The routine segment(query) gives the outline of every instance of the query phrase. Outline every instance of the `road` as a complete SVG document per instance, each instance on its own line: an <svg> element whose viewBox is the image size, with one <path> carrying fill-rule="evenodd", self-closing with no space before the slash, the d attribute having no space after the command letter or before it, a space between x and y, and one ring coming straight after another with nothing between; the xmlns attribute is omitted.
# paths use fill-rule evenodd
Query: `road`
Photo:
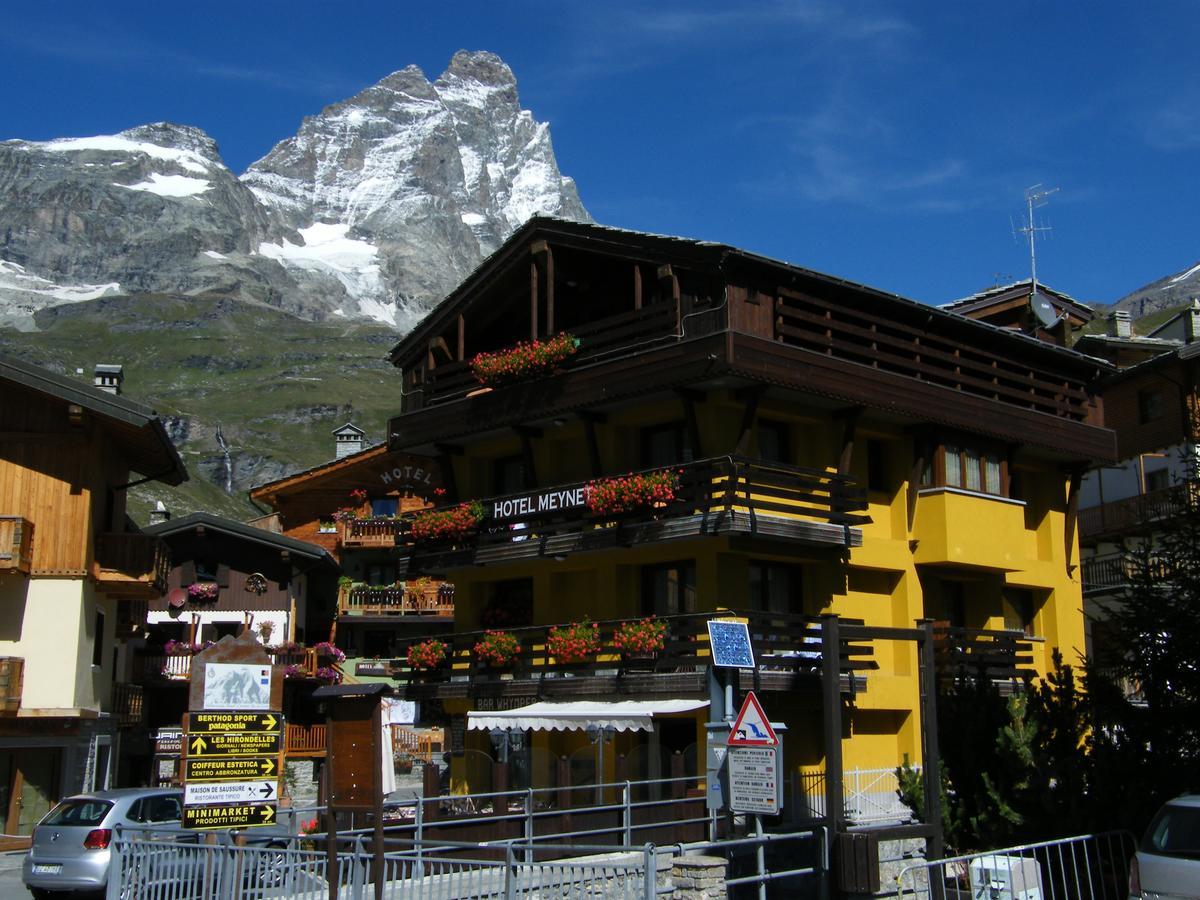
<svg viewBox="0 0 1200 900"><path fill-rule="evenodd" d="M6 898L29 898L28 893L21 880L21 868L25 855L25 851L0 853L0 897Z"/></svg>

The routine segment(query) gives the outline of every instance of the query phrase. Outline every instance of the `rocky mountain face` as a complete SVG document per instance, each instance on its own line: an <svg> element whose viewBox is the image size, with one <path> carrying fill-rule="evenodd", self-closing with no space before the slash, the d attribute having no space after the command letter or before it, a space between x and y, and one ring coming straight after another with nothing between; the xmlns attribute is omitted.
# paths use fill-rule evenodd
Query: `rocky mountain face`
<svg viewBox="0 0 1200 900"><path fill-rule="evenodd" d="M1114 304L1116 308L1129 310L1135 319L1165 310L1189 305L1193 299L1200 296L1200 262L1189 268L1151 283L1123 297Z"/></svg>
<svg viewBox="0 0 1200 900"><path fill-rule="evenodd" d="M459 52L434 83L411 65L357 95L304 120L296 136L284 140L238 178L223 164L214 140L198 128L162 123L100 137L0 142L0 322L29 328L38 309L110 295L152 293L217 294L272 306L309 319L369 317L405 331L526 219L536 213L588 220L572 180L559 173L547 127L520 108L513 72L494 54Z"/></svg>

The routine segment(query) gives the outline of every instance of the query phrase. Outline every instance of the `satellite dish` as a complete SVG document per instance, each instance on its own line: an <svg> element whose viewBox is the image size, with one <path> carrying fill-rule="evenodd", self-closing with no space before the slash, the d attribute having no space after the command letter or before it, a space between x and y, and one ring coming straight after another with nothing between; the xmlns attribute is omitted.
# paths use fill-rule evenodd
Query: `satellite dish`
<svg viewBox="0 0 1200 900"><path fill-rule="evenodd" d="M180 588L175 588L170 591L167 597L168 605L175 609L180 609L184 607L187 599L187 593L186 589Z"/></svg>
<svg viewBox="0 0 1200 900"><path fill-rule="evenodd" d="M1035 316L1044 328L1051 328L1058 324L1059 317L1052 303L1044 293L1035 290L1032 294L1030 300L1030 305Z"/></svg>

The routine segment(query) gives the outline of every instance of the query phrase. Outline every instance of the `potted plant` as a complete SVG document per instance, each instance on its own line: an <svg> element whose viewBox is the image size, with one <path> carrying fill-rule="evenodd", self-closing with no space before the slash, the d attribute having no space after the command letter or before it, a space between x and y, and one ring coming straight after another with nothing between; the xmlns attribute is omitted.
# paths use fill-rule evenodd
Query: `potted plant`
<svg viewBox="0 0 1200 900"><path fill-rule="evenodd" d="M313 648L318 657L331 660L335 663L342 663L346 658L346 654L333 644L329 642L318 642Z"/></svg>
<svg viewBox="0 0 1200 900"><path fill-rule="evenodd" d="M321 519L318 523L318 533L323 534L336 533L337 527L337 522L332 518L328 519Z"/></svg>
<svg viewBox="0 0 1200 900"><path fill-rule="evenodd" d="M479 353L471 361L472 372L481 384L493 386L519 380L524 378L541 376L550 373L557 366L576 353L580 345L580 340L567 333L562 333L543 341L520 342L509 348L497 351Z"/></svg>
<svg viewBox="0 0 1200 900"><path fill-rule="evenodd" d="M410 528L410 533L414 541L457 540L469 535L477 529L484 516L484 507L478 500L445 508L428 510L417 514L413 519Z"/></svg>
<svg viewBox="0 0 1200 900"><path fill-rule="evenodd" d="M546 644L547 653L560 663L581 663L592 659L599 651L601 646L598 625L585 619L581 622L576 622L569 625L551 627Z"/></svg>
<svg viewBox="0 0 1200 900"><path fill-rule="evenodd" d="M613 516L646 509L663 507L675 499L680 485L679 473L669 470L655 472L633 474L596 480L588 483L587 504L590 513L599 516Z"/></svg>
<svg viewBox="0 0 1200 900"><path fill-rule="evenodd" d="M484 637L475 644L473 650L476 659L492 668L501 668L512 665L520 654L520 642L511 632L495 630L489 630L484 632Z"/></svg>
<svg viewBox="0 0 1200 900"><path fill-rule="evenodd" d="M216 582L196 582L186 586L188 601L214 601L219 597L220 587Z"/></svg>
<svg viewBox="0 0 1200 900"><path fill-rule="evenodd" d="M327 666L317 668L314 674L315 678L328 684L337 684L341 682L342 678L342 674L336 669L332 667Z"/></svg>
<svg viewBox="0 0 1200 900"><path fill-rule="evenodd" d="M667 630L667 623L650 616L645 619L622 622L613 632L613 646L621 651L622 655L627 658L642 659L652 658L664 649Z"/></svg>
<svg viewBox="0 0 1200 900"><path fill-rule="evenodd" d="M429 639L410 646L407 656L408 666L415 671L426 671L440 668L448 658L448 649L445 643L436 639Z"/></svg>

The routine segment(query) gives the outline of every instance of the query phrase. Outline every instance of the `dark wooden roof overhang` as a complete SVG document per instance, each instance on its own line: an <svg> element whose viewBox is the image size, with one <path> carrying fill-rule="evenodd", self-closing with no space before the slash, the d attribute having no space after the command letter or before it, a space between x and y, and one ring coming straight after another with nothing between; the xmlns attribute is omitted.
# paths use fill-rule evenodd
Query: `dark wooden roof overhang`
<svg viewBox="0 0 1200 900"><path fill-rule="evenodd" d="M181 534L191 534L200 529L216 532L230 537L276 550L331 566L336 566L336 562L323 547L243 523L206 513L198 512L145 527L144 532L164 539Z"/></svg>

